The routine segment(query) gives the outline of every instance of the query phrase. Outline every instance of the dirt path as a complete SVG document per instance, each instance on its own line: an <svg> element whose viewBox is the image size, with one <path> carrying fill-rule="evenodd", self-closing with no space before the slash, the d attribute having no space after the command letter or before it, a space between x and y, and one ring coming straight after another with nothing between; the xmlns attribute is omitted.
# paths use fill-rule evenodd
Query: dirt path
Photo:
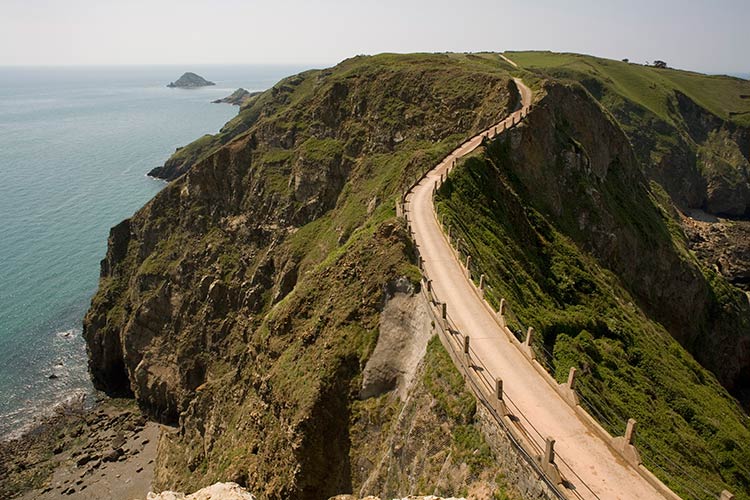
<svg viewBox="0 0 750 500"><path fill-rule="evenodd" d="M437 298L446 303L449 316L461 332L469 336L471 344L491 373L503 379L505 392L521 411L512 411L519 417L530 434L553 437L556 441L557 462L562 474L583 498L620 499L664 499L657 491L608 447L606 443L591 431L568 404L553 390L515 346L509 340L475 293L462 267L456 259L436 219L432 197L433 187L455 160L479 147L487 131L466 142L429 173L407 198L406 210L427 274L430 278ZM532 92L517 79L525 107L531 102ZM520 109L500 125L520 119ZM570 466L564 467L563 460Z"/></svg>

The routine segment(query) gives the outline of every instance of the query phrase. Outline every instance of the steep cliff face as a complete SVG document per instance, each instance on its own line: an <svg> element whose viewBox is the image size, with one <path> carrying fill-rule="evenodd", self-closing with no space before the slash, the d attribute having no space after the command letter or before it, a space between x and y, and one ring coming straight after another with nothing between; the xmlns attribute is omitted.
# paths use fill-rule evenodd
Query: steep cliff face
<svg viewBox="0 0 750 500"><path fill-rule="evenodd" d="M729 484L735 493L750 494L747 452L723 443L740 443L750 438L744 413L716 379L740 398L745 394L750 356L750 306L745 295L690 254L677 211L660 185L647 179L629 140L616 121L579 83L543 82L539 101L525 122L500 139L486 144L486 151L459 167L438 193L438 209L465 242L479 273L486 275L491 301L508 300L512 327L519 332L532 325L539 333L539 358L561 382L572 365L580 370L578 389L594 416L615 434L622 433L628 417L639 421L639 445L647 466L680 493L692 487L671 475L674 463L717 491ZM721 463L718 473L712 464Z"/></svg>
<svg viewBox="0 0 750 500"><path fill-rule="evenodd" d="M605 119L600 108L580 86L548 85L540 107L528 120L528 125L513 137L519 144L510 143L508 162L534 207L553 220L560 229L597 258L600 263L620 277L644 310L662 324L731 390L740 389L742 373L750 364L750 354L747 350L750 340L749 306L742 293L723 284L712 284L712 274L687 253L685 235L676 227L679 222L668 201L652 190L644 175L626 137L616 123ZM715 296L728 293L723 304ZM667 211L671 220L664 220L660 211Z"/></svg>
<svg viewBox="0 0 750 500"><path fill-rule="evenodd" d="M413 255L404 231L393 218L393 199L414 176L452 149L458 141L495 122L518 102L517 89L494 55L385 56L352 58L333 68L290 77L254 99L217 136L208 136L185 148L183 161L165 177L177 178L131 218L112 229L99 287L83 325L94 385L110 393L132 394L149 414L179 428L160 442L157 485L188 491L217 480L233 480L266 498L321 498L351 491L357 485L350 458L357 453L348 431L357 422L351 408L361 391L361 374L378 338L380 312L388 295L388 284L404 276L415 282L419 274L409 262Z"/></svg>

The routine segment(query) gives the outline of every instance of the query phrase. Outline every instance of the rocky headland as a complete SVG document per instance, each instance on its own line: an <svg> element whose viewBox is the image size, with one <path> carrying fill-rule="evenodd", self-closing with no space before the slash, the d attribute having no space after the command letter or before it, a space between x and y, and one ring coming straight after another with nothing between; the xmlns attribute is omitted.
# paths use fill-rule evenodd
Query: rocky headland
<svg viewBox="0 0 750 500"><path fill-rule="evenodd" d="M162 433L153 466L153 491L168 490L161 498L197 498L176 491L213 495L208 485L262 498L311 499L399 498L411 493L478 498L539 498L538 484L512 467L512 452L503 447L434 333L421 298L417 253L393 204L406 185L468 137L493 124L519 105L519 92L509 72L516 71L496 54L383 55L351 58L334 67L294 75L246 101L218 134L205 136L181 149L151 175L172 181L143 208L111 230L99 285L83 325L94 385L108 394L133 398L150 419L176 428ZM540 361L562 382L572 366L580 368L576 386L590 410L611 433L620 433L619 418L637 418L640 439L653 443L661 455L647 455L657 476L676 463L716 491L728 486L740 498L750 498L747 417L737 403L750 386L750 305L740 288L747 278L744 250L722 259L719 248L750 237L746 228L721 217L745 218L748 206L747 127L708 107L694 91L706 82L692 79L691 95L663 83L620 95L609 74L584 73L622 63L585 58L580 73L572 70L578 56L562 55L564 69L557 70L549 55L513 54L536 93L534 108L524 123L459 164L437 195L437 209L471 247L472 258L492 284L486 296L507 299L511 327L534 326ZM80 477L36 482L49 493L81 494L82 480L132 455L128 426L119 434L105 423L86 431L102 443L76 442L66 429L44 445L57 450L57 439L73 443L65 461ZM20 482L35 466L4 457ZM666 93L647 99L650 108L628 99L656 89ZM680 216L693 207L707 211L706 222ZM639 73L627 81L664 77L674 70L662 70L657 77ZM726 97L733 109L742 111L740 99ZM710 91L727 82L712 76Z"/></svg>
<svg viewBox="0 0 750 500"><path fill-rule="evenodd" d="M190 72L186 72L177 80L168 84L167 87L172 88L197 88L207 86L212 86L216 83L207 80L200 76L194 73Z"/></svg>
<svg viewBox="0 0 750 500"><path fill-rule="evenodd" d="M254 92L250 92L242 88L241 87L228 96L223 98L212 101L212 103L225 103L240 106L246 105L252 98L263 93L258 91Z"/></svg>

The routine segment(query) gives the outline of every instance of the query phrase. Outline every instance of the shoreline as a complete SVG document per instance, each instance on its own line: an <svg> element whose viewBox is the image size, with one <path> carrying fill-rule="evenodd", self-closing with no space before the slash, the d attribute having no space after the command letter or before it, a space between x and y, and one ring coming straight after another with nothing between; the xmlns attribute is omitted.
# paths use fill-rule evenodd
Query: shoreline
<svg viewBox="0 0 750 500"><path fill-rule="evenodd" d="M45 500L63 497L72 499L145 498L151 489L158 439L164 427L145 418L134 400L104 398L87 407L80 401L56 409L55 414L44 420L18 438L0 442L0 498L17 498L25 500Z"/></svg>

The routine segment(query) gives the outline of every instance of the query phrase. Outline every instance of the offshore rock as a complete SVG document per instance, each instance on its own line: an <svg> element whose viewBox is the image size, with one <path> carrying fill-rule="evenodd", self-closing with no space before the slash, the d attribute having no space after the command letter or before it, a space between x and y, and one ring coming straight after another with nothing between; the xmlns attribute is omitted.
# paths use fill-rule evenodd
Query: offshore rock
<svg viewBox="0 0 750 500"><path fill-rule="evenodd" d="M169 83L166 87L173 88L195 88L207 86L212 86L216 83L207 80L200 76L194 73L190 72L185 72L177 81Z"/></svg>

